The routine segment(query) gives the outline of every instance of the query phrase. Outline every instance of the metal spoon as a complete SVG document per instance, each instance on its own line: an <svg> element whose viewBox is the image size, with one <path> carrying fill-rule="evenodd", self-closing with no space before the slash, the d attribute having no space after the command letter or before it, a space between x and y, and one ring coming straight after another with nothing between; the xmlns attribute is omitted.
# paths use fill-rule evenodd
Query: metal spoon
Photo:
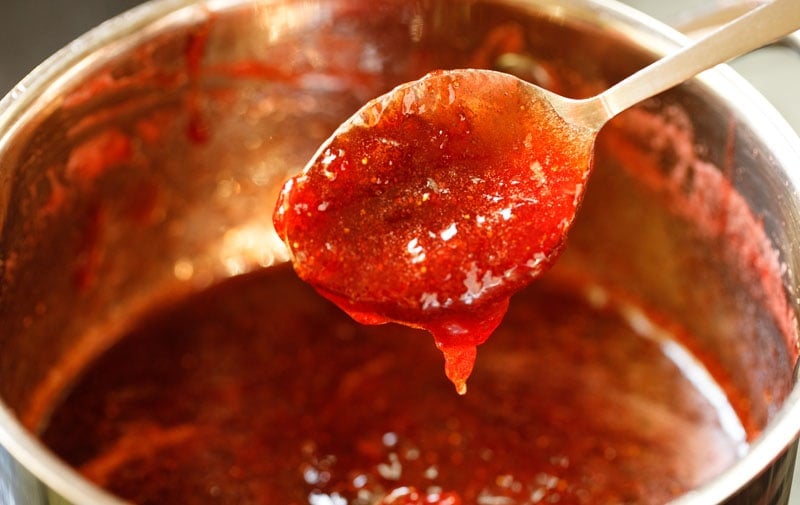
<svg viewBox="0 0 800 505"><path fill-rule="evenodd" d="M610 119L633 105L683 82L709 68L769 44L795 31L800 29L800 0L775 0L764 4L730 22L694 43L675 53L655 62L594 97L582 100L571 100L538 88L545 100L549 101L564 120L572 124L598 130Z"/></svg>
<svg viewBox="0 0 800 505"><path fill-rule="evenodd" d="M477 348L501 322L511 295L545 271L562 251L579 206L591 170L595 137L603 125L618 113L713 66L778 39L800 27L800 0L775 0L730 23L701 41L653 64L593 98L578 100L565 98L504 73L472 69L433 72L371 101L335 131L301 173L285 184L274 215L275 228L288 245L297 274L362 323L377 324L392 321L429 330L445 357L446 374L463 394Z"/></svg>

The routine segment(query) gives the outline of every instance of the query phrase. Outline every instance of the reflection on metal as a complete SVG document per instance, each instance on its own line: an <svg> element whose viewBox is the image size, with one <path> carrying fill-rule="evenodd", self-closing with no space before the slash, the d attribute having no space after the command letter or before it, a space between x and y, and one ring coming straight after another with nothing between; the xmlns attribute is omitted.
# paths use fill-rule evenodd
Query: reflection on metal
<svg viewBox="0 0 800 505"><path fill-rule="evenodd" d="M69 503L62 500L58 502L50 500L46 497L46 488L0 445L0 505L33 505L55 503L65 504Z"/></svg>

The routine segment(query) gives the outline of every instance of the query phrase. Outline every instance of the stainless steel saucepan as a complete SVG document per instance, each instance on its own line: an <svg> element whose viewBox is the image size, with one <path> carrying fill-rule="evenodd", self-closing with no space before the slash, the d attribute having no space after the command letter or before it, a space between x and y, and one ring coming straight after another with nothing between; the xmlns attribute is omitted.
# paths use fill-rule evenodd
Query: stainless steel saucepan
<svg viewBox="0 0 800 505"><path fill-rule="evenodd" d="M572 96L590 96L686 42L682 36L641 13L609 0L195 0L156 0L111 20L75 41L39 66L0 102L0 504L113 504L122 500L92 484L43 445L38 437L52 412L85 370L150 311L235 276L287 262L286 253L271 226L271 212L282 181L301 166L333 129L366 100L435 68L478 66L503 70ZM796 315L800 299L800 140L771 107L729 68L721 67L623 114L601 132L596 169L580 218L555 274L590 279L649 307L693 336L691 351L714 362L713 371L728 378L728 390L750 414L749 437L738 459L671 503L781 504L787 502L800 423L800 394L794 377L798 353Z"/></svg>

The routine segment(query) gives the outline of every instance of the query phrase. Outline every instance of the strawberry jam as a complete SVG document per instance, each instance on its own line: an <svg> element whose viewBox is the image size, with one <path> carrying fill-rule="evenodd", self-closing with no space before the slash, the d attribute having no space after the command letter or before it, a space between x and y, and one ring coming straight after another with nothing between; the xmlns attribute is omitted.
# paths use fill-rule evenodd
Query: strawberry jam
<svg viewBox="0 0 800 505"><path fill-rule="evenodd" d="M442 360L424 332L396 325L366 326L354 322L284 267L278 267L232 279L150 314L84 373L51 416L41 438L60 457L92 481L128 502L144 505L202 504L248 505L531 505L663 504L719 474L747 448L742 425L716 384L703 366L674 339L664 340L665 328L609 291L606 304L588 303L581 286L549 274L513 297L507 315L475 366L470 395L456 396L436 365ZM642 320L651 323L652 333L642 335Z"/></svg>
<svg viewBox="0 0 800 505"><path fill-rule="evenodd" d="M445 372L462 395L474 364L477 345L485 341L500 322L507 309L510 296L549 267L561 251L578 206L589 171L592 136L565 123L548 104L511 76L493 72L462 71L435 72L370 102L332 136L302 172L285 185L275 213L275 227L290 248L296 273L358 321L369 325L393 321L430 331L445 357Z"/></svg>

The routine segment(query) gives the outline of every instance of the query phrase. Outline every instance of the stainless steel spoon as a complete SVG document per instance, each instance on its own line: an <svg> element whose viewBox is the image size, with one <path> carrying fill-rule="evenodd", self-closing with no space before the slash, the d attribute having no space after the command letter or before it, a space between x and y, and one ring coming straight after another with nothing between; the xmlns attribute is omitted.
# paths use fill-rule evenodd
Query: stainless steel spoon
<svg viewBox="0 0 800 505"><path fill-rule="evenodd" d="M360 322L374 324L392 321L430 330L445 358L446 373L463 395L477 349L501 321L511 295L545 271L562 251L584 193L591 168L596 135L603 125L618 113L709 68L782 37L800 27L800 0L773 0L696 43L649 66L593 98L578 100L566 98L504 73L472 69L433 72L369 102L335 131L301 173L285 184L274 215L275 228L289 246L297 273Z"/></svg>
<svg viewBox="0 0 800 505"><path fill-rule="evenodd" d="M774 0L758 7L726 24L720 28L681 50L655 62L594 97L581 100L571 100L538 88L544 97L567 122L597 131L610 119L631 106L683 82L707 69L769 44L795 31L800 29L800 0Z"/></svg>

